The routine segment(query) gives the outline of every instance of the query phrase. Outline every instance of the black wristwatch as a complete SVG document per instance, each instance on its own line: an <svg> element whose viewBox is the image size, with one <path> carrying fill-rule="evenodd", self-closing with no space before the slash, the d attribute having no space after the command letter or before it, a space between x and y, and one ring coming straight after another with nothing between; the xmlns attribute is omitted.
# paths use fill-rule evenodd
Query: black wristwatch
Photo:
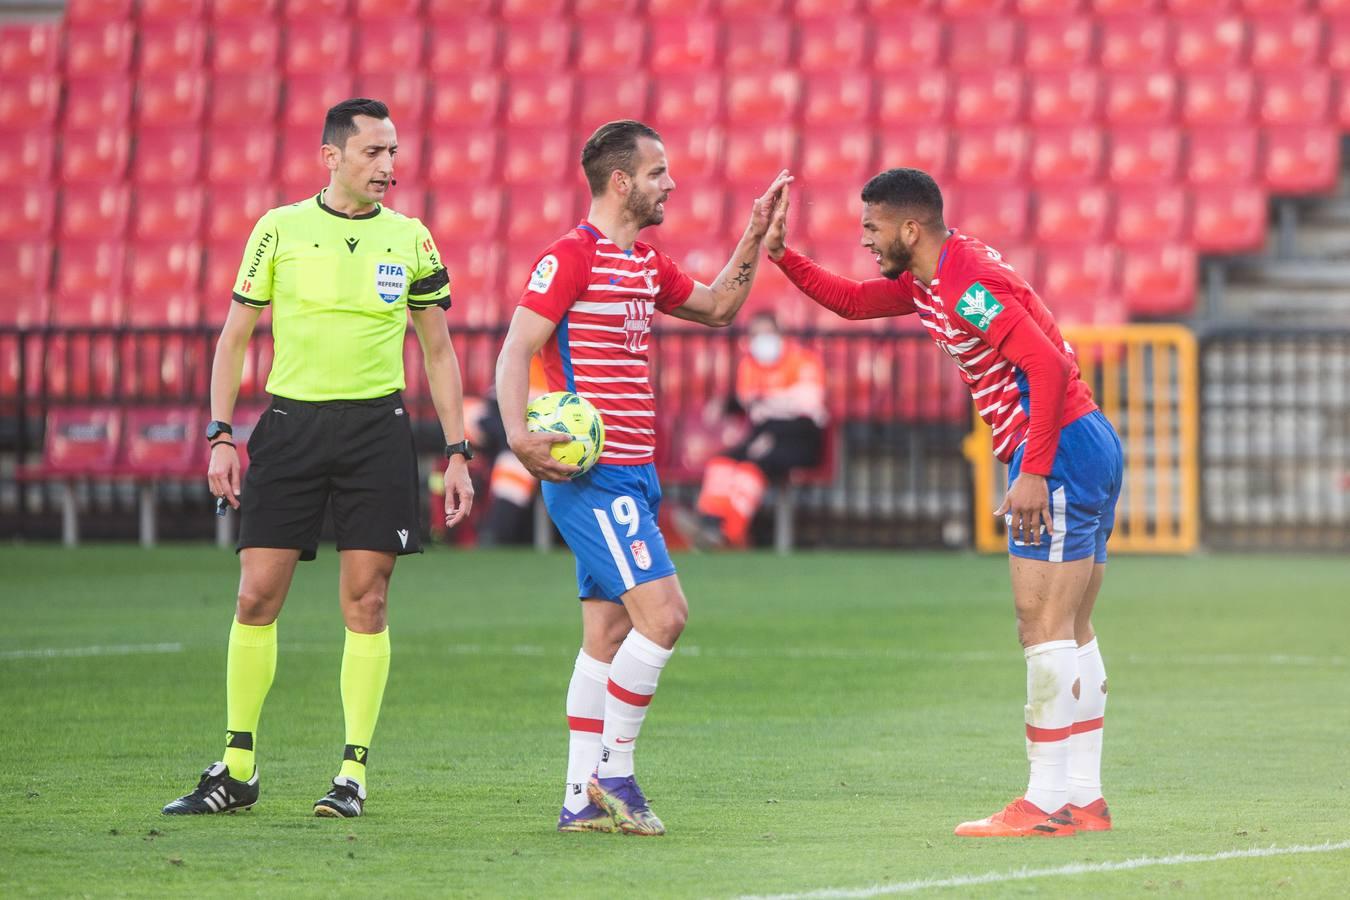
<svg viewBox="0 0 1350 900"><path fill-rule="evenodd" d="M466 461L472 460L474 455L471 444L466 440L452 444L445 445L445 455L447 460L457 454L462 455Z"/></svg>
<svg viewBox="0 0 1350 900"><path fill-rule="evenodd" d="M222 435L232 436L232 428L230 424L222 421L210 421L207 426L205 432L206 439L209 441L214 441Z"/></svg>

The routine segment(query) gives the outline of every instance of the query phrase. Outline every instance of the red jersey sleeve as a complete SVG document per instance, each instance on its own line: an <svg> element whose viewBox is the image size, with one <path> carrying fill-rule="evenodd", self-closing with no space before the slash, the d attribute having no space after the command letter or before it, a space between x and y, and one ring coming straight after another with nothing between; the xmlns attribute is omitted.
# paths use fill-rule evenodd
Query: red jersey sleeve
<svg viewBox="0 0 1350 900"><path fill-rule="evenodd" d="M668 314L686 302L692 293L695 283L693 279L681 270L675 262L659 250L653 248L653 257L652 262L657 270L658 292L655 298L655 306L658 311Z"/></svg>
<svg viewBox="0 0 1350 900"><path fill-rule="evenodd" d="M536 261L518 304L537 313L557 324L571 307L589 288L591 263L590 256L580 242L565 237L551 245Z"/></svg>
<svg viewBox="0 0 1350 900"><path fill-rule="evenodd" d="M916 311L913 300L912 276L907 272L899 280L881 278L858 281L832 273L797 251L787 248L780 260L774 261L795 286L818 304L844 318L854 320L911 314Z"/></svg>

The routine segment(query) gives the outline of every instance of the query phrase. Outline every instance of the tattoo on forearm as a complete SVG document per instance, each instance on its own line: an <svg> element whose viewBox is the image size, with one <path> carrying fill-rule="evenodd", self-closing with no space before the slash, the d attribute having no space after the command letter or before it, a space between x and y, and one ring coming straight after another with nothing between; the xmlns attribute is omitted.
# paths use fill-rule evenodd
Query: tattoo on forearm
<svg viewBox="0 0 1350 900"><path fill-rule="evenodd" d="M752 265L750 262L744 262L740 264L738 271L735 275L729 277L728 281L729 285L739 287L750 283L752 279L751 273Z"/></svg>

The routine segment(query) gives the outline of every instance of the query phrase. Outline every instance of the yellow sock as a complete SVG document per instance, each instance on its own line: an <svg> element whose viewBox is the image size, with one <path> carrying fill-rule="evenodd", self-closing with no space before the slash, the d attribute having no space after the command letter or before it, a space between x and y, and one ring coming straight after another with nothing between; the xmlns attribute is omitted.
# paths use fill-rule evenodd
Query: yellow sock
<svg viewBox="0 0 1350 900"><path fill-rule="evenodd" d="M369 746L377 721L389 670L390 656L389 632L387 628L378 634L357 633L347 629L341 673L341 692L345 717L346 743L340 775L352 778L365 785Z"/></svg>
<svg viewBox="0 0 1350 900"><path fill-rule="evenodd" d="M227 732L224 759L232 778L245 781L253 777L255 765L254 739L262 707L274 677L277 654L277 622L262 626L245 625L235 620L230 633L227 660Z"/></svg>

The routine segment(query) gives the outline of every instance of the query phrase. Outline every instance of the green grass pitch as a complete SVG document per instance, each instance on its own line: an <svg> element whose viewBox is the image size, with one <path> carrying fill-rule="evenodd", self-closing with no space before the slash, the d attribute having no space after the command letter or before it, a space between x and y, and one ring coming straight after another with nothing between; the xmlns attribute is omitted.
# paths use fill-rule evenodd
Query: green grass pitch
<svg viewBox="0 0 1350 900"><path fill-rule="evenodd" d="M1349 836L1350 568L1342 557L1117 558L1111 565L1097 620L1109 673L1105 776L1117 831L1050 841L970 841L951 836L956 822L993 812L1024 786L1024 662L1015 639L1004 559L924 554L693 555L679 560L692 617L638 742L638 775L671 833L662 840L554 832L565 763L564 692L579 638L570 557L519 552L435 552L401 561L392 588L393 669L373 749L368 816L356 821L316 820L309 811L336 770L343 737L337 680L343 632L336 606L336 553L302 566L280 624L279 671L258 732L263 796L254 810L229 817L164 818L158 812L222 752L224 651L238 569L232 554L208 548L100 547L68 551L40 546L0 550L0 896L599 896L710 897L857 889L994 873L990 882L924 889L940 896L1041 895L1344 896L1350 849L1160 866L1163 856L1344 843ZM1145 859L1139 868L1008 880L1012 872Z"/></svg>

